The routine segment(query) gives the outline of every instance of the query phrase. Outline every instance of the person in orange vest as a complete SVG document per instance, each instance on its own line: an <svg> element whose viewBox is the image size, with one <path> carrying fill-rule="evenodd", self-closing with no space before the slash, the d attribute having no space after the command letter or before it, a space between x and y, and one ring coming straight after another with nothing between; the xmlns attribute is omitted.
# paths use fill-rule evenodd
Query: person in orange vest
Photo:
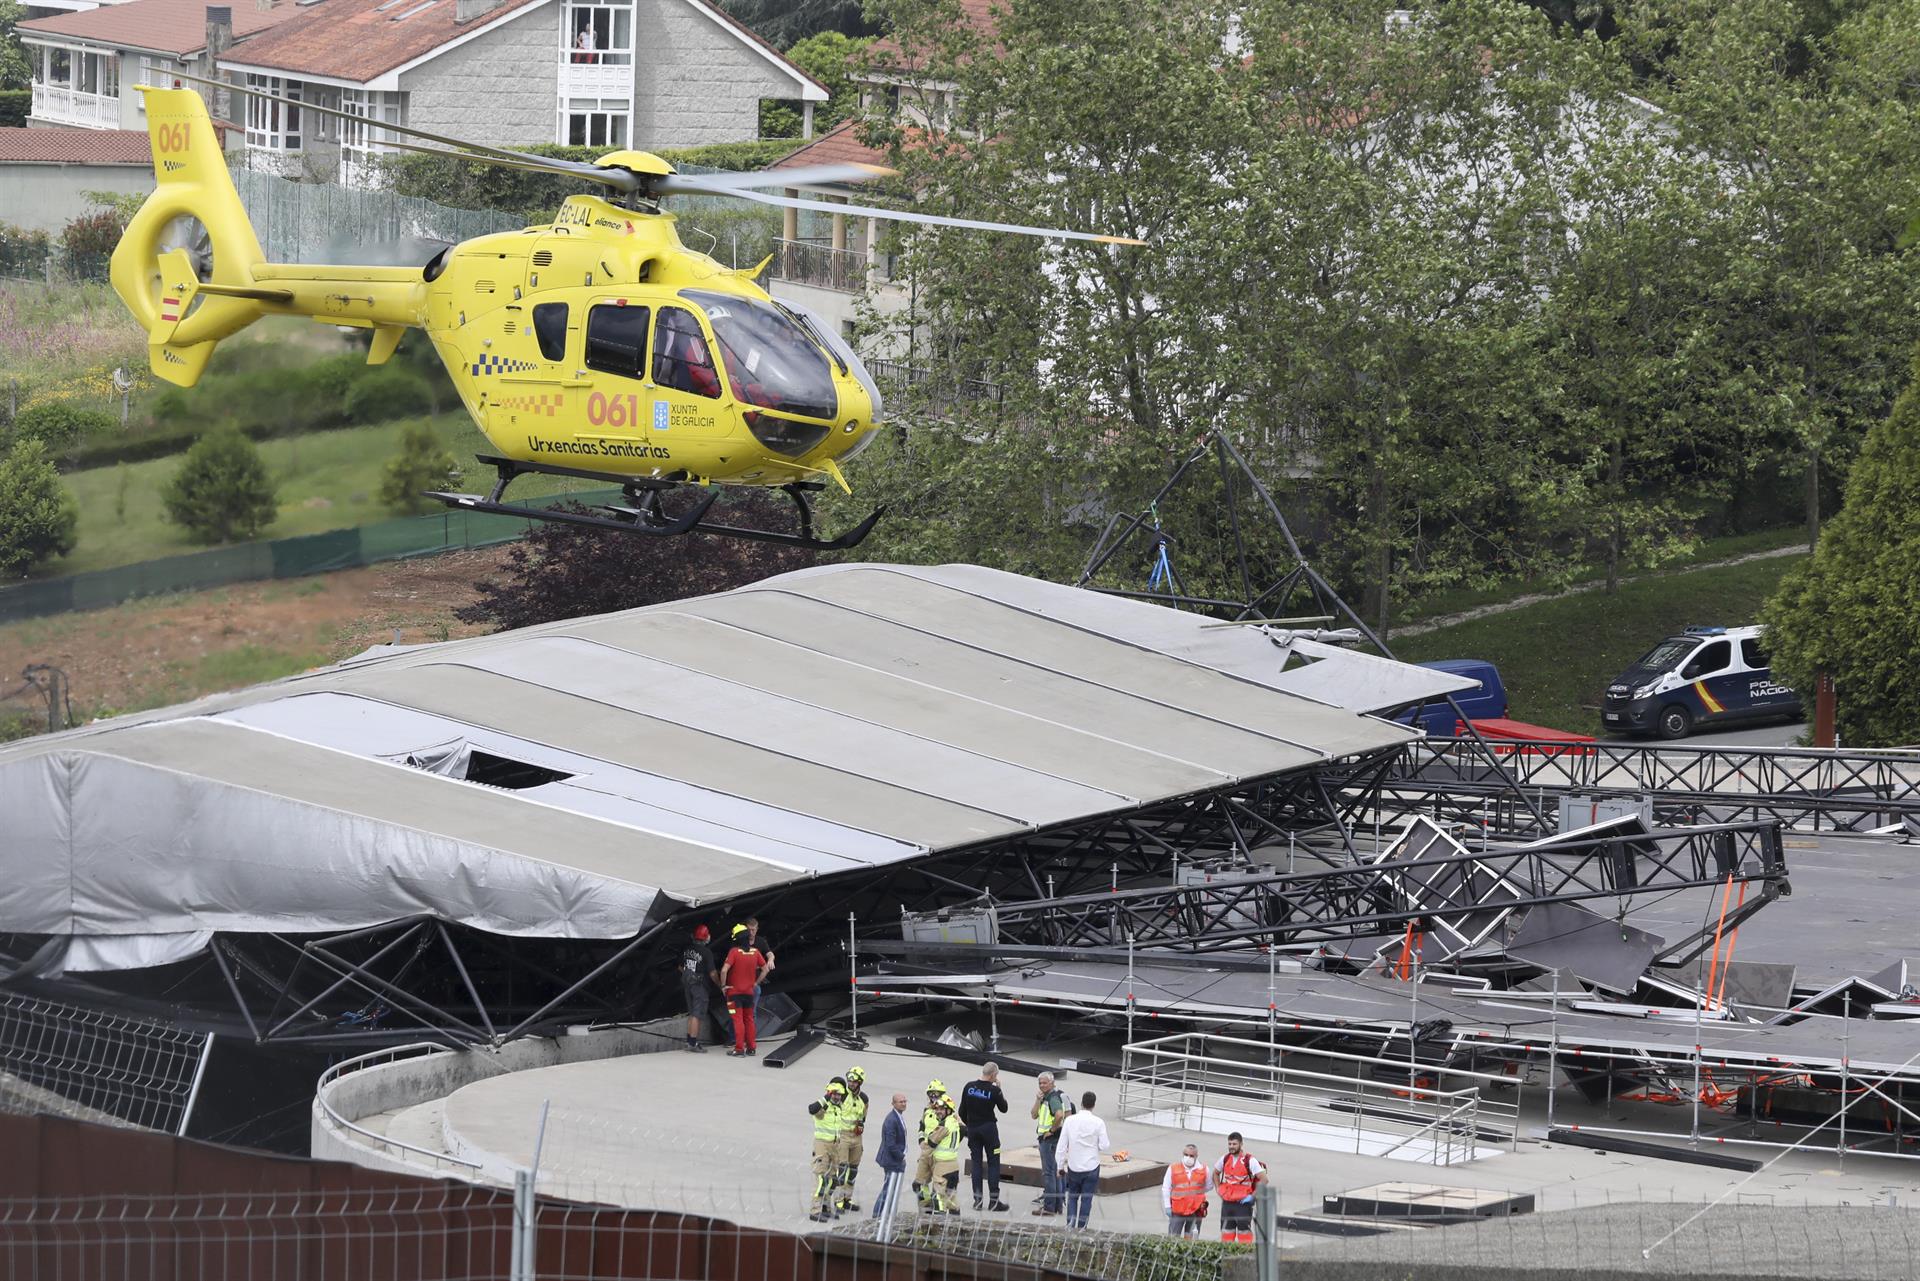
<svg viewBox="0 0 1920 1281"><path fill-rule="evenodd" d="M1197 1146L1190 1143L1184 1149L1180 1162L1168 1166L1162 1189L1163 1211L1168 1215L1169 1235L1180 1237L1198 1237L1208 1206L1208 1195L1214 1187L1209 1168L1199 1160Z"/></svg>
<svg viewBox="0 0 1920 1281"><path fill-rule="evenodd" d="M1266 1167L1243 1149L1242 1134L1235 1132L1228 1136L1228 1149L1218 1166L1216 1183L1222 1202L1221 1241L1253 1244L1252 1223L1253 1201L1257 1188L1266 1182Z"/></svg>

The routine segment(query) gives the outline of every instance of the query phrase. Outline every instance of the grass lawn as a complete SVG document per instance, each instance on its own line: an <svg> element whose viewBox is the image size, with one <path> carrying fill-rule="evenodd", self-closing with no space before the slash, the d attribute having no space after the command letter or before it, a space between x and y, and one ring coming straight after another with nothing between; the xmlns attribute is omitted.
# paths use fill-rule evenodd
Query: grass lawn
<svg viewBox="0 0 1920 1281"><path fill-rule="evenodd" d="M403 514L384 507L375 497L386 460L396 451L404 421L265 441L258 447L278 485L279 515L263 536L270 538L308 534L383 521ZM80 504L77 548L40 571L46 577L119 566L200 549L181 529L166 520L159 492L181 464L180 456L74 472L63 477ZM429 418L467 473L463 487L484 489L493 476L472 462L474 453L493 451L463 409ZM515 483L514 498L606 487L587 481L529 475Z"/></svg>
<svg viewBox="0 0 1920 1281"><path fill-rule="evenodd" d="M1599 734L1598 706L1606 685L1657 640L1688 625L1739 625L1754 622L1763 602L1790 568L1803 562L1805 556L1783 556L1731 566L1679 572L1624 585L1616 595L1592 592L1540 603L1391 642L1398 657L1411 662L1465 656L1490 660L1499 668L1508 687L1513 718L1575 732Z"/></svg>
<svg viewBox="0 0 1920 1281"><path fill-rule="evenodd" d="M1508 583L1485 589L1462 588L1439 592L1403 607L1391 620L1397 626L1467 611L1520 596L1554 589L1542 584ZM1741 555L1805 543L1804 525L1791 526L1703 540L1694 550L1658 566L1657 573L1703 563L1735 558ZM1568 585L1601 581L1605 576L1600 566L1590 566L1583 572L1573 575ZM1648 571L1628 568L1622 575L1628 577Z"/></svg>

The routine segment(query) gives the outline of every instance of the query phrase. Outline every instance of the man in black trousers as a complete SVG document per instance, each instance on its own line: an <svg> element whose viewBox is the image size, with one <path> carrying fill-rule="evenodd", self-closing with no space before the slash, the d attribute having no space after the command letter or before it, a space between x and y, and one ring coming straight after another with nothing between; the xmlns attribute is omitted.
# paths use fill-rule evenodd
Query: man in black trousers
<svg viewBox="0 0 1920 1281"><path fill-rule="evenodd" d="M990 1061L983 1065L981 1078L965 1085L959 1105L959 1118L969 1145L974 1210L1008 1211L1009 1206L1000 1200L1000 1168L1001 1146L996 1113L1007 1113L1009 1105L998 1082L998 1065ZM990 1202L982 1203L982 1174L986 1179Z"/></svg>

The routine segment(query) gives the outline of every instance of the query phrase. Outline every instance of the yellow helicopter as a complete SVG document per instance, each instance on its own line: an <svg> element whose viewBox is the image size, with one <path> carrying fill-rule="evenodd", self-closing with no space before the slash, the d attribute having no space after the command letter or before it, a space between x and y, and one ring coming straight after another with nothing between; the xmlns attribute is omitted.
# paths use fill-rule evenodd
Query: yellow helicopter
<svg viewBox="0 0 1920 1281"><path fill-rule="evenodd" d="M368 363L384 363L408 327L425 329L473 419L500 453L479 458L497 472L490 494L432 493L449 506L656 535L702 532L821 549L851 548L872 531L880 510L837 538L815 537L809 496L830 481L848 487L839 465L869 443L884 413L880 392L850 344L802 308L775 300L755 282L764 266L735 270L683 245L659 201L671 194L728 195L767 204L909 222L1124 244L1131 239L792 198L755 188L866 180L890 172L868 165L827 165L770 173L682 175L650 152L619 150L588 164L469 143L396 124L379 128L437 145L391 144L405 149L572 177L609 189L612 197L572 195L549 224L467 240L414 267L268 263L231 180L219 140L197 90L143 87L157 182L111 257L113 288L148 334L154 374L184 387L198 382L217 343L267 314L296 315L372 331ZM625 500L589 512L549 510L505 502L508 484L528 472L601 480L621 485ZM797 506L797 533L707 523L722 486L780 487ZM683 487L698 494L676 514L662 501ZM265 91L221 84L225 91L290 102ZM300 109L355 120L350 114L301 102Z"/></svg>

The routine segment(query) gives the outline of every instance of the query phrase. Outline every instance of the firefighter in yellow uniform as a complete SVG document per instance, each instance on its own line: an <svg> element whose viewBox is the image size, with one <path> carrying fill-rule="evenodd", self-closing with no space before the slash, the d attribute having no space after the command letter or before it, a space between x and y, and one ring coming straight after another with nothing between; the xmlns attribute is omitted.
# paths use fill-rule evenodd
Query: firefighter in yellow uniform
<svg viewBox="0 0 1920 1281"><path fill-rule="evenodd" d="M838 1192L834 1208L841 1212L857 1212L861 1207L853 1200L853 1188L864 1151L863 1134L869 1102L864 1092L864 1068L855 1066L846 1073L846 1096L842 1106L842 1134L838 1156Z"/></svg>
<svg viewBox="0 0 1920 1281"><path fill-rule="evenodd" d="M943 1094L935 1104L936 1126L927 1135L931 1150L931 1183L935 1192L934 1210L951 1215L959 1215L957 1192L959 1180L961 1137L961 1126L955 1114L955 1103L950 1095Z"/></svg>
<svg viewBox="0 0 1920 1281"><path fill-rule="evenodd" d="M936 1200L932 1177L933 1149L928 1137L938 1123L936 1108L938 1100L947 1093L944 1085L938 1078L929 1082L927 1089L927 1106L920 1119L918 1130L918 1156L912 1185L923 1210L932 1208Z"/></svg>
<svg viewBox="0 0 1920 1281"><path fill-rule="evenodd" d="M843 1121L843 1103L847 1093L844 1084L838 1077L827 1084L824 1098L809 1103L808 1111L813 1120L813 1150L811 1168L814 1179L813 1210L809 1217L812 1221L827 1222L834 1218L832 1200L838 1177L840 1147Z"/></svg>

